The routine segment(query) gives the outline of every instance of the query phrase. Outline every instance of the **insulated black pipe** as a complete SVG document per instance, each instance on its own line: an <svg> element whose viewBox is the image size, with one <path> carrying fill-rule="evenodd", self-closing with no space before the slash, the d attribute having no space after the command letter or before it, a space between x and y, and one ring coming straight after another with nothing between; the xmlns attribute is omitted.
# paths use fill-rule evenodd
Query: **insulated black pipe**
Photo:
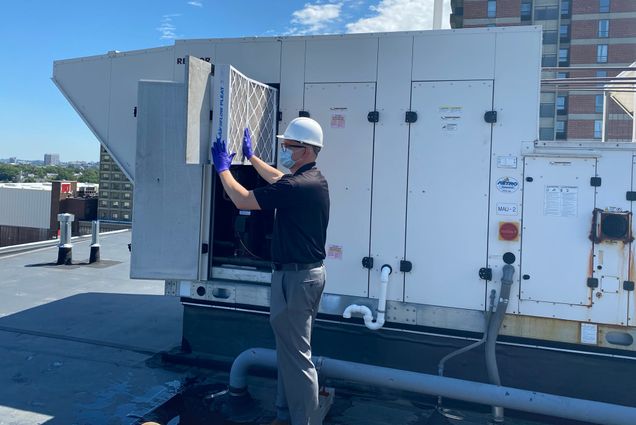
<svg viewBox="0 0 636 425"><path fill-rule="evenodd" d="M502 323L504 319L509 300L515 270L514 266L506 263L503 267L503 275L501 279L501 286L498 303L496 309L491 318L487 334L487 338L485 346L486 363L488 375L491 383L500 386L501 384L496 358L496 343ZM493 418L495 422L503 422L503 408L497 406L493 406Z"/></svg>

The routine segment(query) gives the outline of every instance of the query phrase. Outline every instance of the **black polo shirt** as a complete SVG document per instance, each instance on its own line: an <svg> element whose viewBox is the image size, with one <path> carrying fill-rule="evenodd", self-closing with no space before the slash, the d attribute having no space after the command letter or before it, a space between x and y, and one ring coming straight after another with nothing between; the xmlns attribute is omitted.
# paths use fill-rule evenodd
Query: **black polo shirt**
<svg viewBox="0 0 636 425"><path fill-rule="evenodd" d="M327 182L313 162L302 166L294 175L288 174L283 176L275 183L255 189L253 193L261 209L276 209L272 245L272 261L278 263L313 263L326 258L325 247L330 205L328 186Z"/></svg>

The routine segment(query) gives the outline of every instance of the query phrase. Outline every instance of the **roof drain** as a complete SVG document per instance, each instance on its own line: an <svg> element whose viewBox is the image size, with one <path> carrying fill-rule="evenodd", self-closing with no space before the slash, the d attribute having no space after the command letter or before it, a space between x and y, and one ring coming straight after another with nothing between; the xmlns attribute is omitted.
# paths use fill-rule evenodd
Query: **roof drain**
<svg viewBox="0 0 636 425"><path fill-rule="evenodd" d="M424 394L431 394L479 404L502 406L506 408L606 425L633 425L636 414L636 408L626 406L573 398L452 378L351 362L316 356L312 359L318 370L320 376L373 386ZM239 405L250 396L247 389L247 376L250 369L254 367L275 369L276 365L276 350L260 348L252 348L243 352L234 360L230 374L230 395L227 407L232 410L231 404Z"/></svg>
<svg viewBox="0 0 636 425"><path fill-rule="evenodd" d="M343 318L351 318L353 314L362 314L363 316L366 327L372 330L380 329L385 324L386 301L388 286L389 276L392 272L391 265L386 264L381 267L380 290L380 294L378 302L377 314L377 318L374 322L372 311L367 306L354 304L348 306L343 313Z"/></svg>

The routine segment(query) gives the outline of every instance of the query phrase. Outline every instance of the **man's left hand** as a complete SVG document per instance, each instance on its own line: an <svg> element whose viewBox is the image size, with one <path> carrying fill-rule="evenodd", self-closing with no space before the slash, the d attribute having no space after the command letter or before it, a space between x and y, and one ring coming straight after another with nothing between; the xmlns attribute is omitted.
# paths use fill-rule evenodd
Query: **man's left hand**
<svg viewBox="0 0 636 425"><path fill-rule="evenodd" d="M236 153L228 154L226 146L226 142L217 137L216 143L214 142L211 150L213 162L217 173L220 173L229 169L231 165L233 157L237 154Z"/></svg>

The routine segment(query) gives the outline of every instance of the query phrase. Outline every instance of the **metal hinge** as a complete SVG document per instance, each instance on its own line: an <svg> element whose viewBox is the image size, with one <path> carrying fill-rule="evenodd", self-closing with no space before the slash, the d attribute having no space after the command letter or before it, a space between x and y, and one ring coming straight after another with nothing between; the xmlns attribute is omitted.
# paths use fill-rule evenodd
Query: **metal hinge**
<svg viewBox="0 0 636 425"><path fill-rule="evenodd" d="M490 123L492 124L497 122L497 111L493 110L491 111L489 111L484 114L484 118L485 122Z"/></svg>
<svg viewBox="0 0 636 425"><path fill-rule="evenodd" d="M301 117L310 117L310 113L307 111L301 110L300 112L299 110L298 116Z"/></svg>
<svg viewBox="0 0 636 425"><path fill-rule="evenodd" d="M137 117L137 107L136 105L133 109L133 116L136 117Z"/></svg>
<svg viewBox="0 0 636 425"><path fill-rule="evenodd" d="M374 261L373 257L364 257L362 260L362 265L364 268L371 269L373 268Z"/></svg>
<svg viewBox="0 0 636 425"><path fill-rule="evenodd" d="M597 288L599 285L598 278L588 278L587 281L587 286L590 288Z"/></svg>
<svg viewBox="0 0 636 425"><path fill-rule="evenodd" d="M601 177L591 177L590 180L590 185L594 187L600 187L602 182Z"/></svg>
<svg viewBox="0 0 636 425"><path fill-rule="evenodd" d="M417 121L418 117L417 113L413 111L407 111L405 114L405 122L408 123L414 123Z"/></svg>
<svg viewBox="0 0 636 425"><path fill-rule="evenodd" d="M626 194L626 200L631 201L636 201L636 192L632 191L627 191Z"/></svg>
<svg viewBox="0 0 636 425"><path fill-rule="evenodd" d="M207 254L209 251L209 244L205 243L203 243L201 247L201 253L203 254Z"/></svg>
<svg viewBox="0 0 636 425"><path fill-rule="evenodd" d="M213 119L213 110L210 110L209 115L209 120L212 121Z"/></svg>
<svg viewBox="0 0 636 425"><path fill-rule="evenodd" d="M492 280L492 269L490 268L480 268L479 271L479 275L480 279L486 280L488 281Z"/></svg>
<svg viewBox="0 0 636 425"><path fill-rule="evenodd" d="M280 110L277 114L277 121L282 121L282 113Z"/></svg>
<svg viewBox="0 0 636 425"><path fill-rule="evenodd" d="M635 286L634 282L632 281L624 281L623 284L623 289L627 291L633 291Z"/></svg>
<svg viewBox="0 0 636 425"><path fill-rule="evenodd" d="M372 123L377 123L379 120L379 112L377 111L370 111L367 116L367 120Z"/></svg>

